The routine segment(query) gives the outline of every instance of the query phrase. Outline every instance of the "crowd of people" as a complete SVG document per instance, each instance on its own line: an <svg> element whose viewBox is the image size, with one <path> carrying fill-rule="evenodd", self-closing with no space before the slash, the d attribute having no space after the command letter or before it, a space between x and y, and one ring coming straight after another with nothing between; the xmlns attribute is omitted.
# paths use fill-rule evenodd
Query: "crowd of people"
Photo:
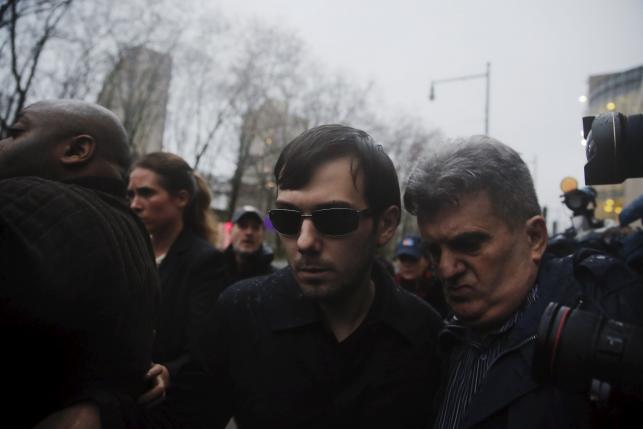
<svg viewBox="0 0 643 429"><path fill-rule="evenodd" d="M600 253L580 251L564 258L548 253L548 234L528 168L515 150L489 136L474 136L453 142L419 161L402 194L393 162L367 132L343 125L321 125L303 132L284 147L274 167L276 192L273 208L266 214L248 205L231 213L231 243L224 249L216 249L216 231L207 184L180 156L162 151L131 159L126 132L117 117L105 108L77 100L40 101L25 108L0 145L0 328L5 352L0 359L6 371L6 417L13 427L66 428L225 428L232 417L240 428L583 428L620 421L625 428L632 416L616 407L600 408L587 391L569 391L533 373L537 326L548 302L556 302L631 324L643 325L641 277L619 260ZM417 217L418 235L406 235L395 247L393 276L377 255L395 236L403 208ZM264 241L266 215L280 238L288 266L279 270L273 264L273 252Z"/></svg>

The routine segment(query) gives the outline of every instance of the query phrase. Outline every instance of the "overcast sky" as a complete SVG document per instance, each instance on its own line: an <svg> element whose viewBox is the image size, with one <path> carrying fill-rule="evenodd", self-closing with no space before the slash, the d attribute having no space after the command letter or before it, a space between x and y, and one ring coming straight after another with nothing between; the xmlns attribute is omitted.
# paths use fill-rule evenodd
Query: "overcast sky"
<svg viewBox="0 0 643 429"><path fill-rule="evenodd" d="M643 64L643 0L541 0L537 1L497 0L217 0L211 2L225 14L242 18L253 16L283 25L299 34L309 47L313 56L326 63L331 69L343 71L358 80L373 80L381 93L387 109L408 112L425 119L427 127L439 127L449 138L484 132L485 79L478 79L437 85L433 103L428 100L430 80L482 73L488 60L491 64L490 134L519 151L532 170L541 204L549 206L549 214L567 224L569 214L560 202L559 182L565 176L574 176L583 184L584 152L579 140L585 106L578 101L579 96L586 93L588 75L617 72Z"/></svg>

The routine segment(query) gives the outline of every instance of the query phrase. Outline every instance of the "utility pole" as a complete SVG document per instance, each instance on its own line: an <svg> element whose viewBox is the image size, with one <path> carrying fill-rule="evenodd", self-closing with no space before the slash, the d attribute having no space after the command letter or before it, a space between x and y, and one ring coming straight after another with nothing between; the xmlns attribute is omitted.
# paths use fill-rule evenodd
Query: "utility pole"
<svg viewBox="0 0 643 429"><path fill-rule="evenodd" d="M486 72L482 73L469 75L435 80L432 80L430 84L430 89L429 98L432 102L435 98L435 85L441 83L445 83L468 80L482 78L486 79L485 113L485 118L484 131L485 135L489 135L489 116L490 94L490 62L486 62Z"/></svg>

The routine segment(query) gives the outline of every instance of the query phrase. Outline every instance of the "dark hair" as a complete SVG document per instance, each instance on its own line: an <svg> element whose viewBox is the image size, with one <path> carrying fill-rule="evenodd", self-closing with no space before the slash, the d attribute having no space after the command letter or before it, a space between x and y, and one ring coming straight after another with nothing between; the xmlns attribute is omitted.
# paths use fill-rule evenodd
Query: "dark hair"
<svg viewBox="0 0 643 429"><path fill-rule="evenodd" d="M401 207L400 190L396 171L392 162L380 145L375 145L370 135L363 131L346 126L334 125L323 125L307 130L291 141L281 153L274 169L275 178L278 189L299 189L303 187L309 182L317 167L329 161L348 156L353 158L352 170L353 180L355 184L360 171L363 175L364 181L364 197L373 214L377 216L391 206Z"/></svg>
<svg viewBox="0 0 643 429"><path fill-rule="evenodd" d="M445 145L419 163L409 178L404 197L405 209L411 213L431 217L446 204L457 205L461 197L483 191L488 193L494 212L512 227L517 225L536 215L541 213L530 172L518 153L508 146L490 137L477 135L464 139L456 140L451 144Z"/></svg>
<svg viewBox="0 0 643 429"><path fill-rule="evenodd" d="M155 172L159 177L161 186L172 195L176 195L182 190L187 191L190 197L190 201L183 211L183 219L184 225L190 228L193 232L214 245L217 237L216 218L209 208L211 200L211 195L206 181L192 169L186 161L177 155L166 152L153 152L145 155L134 163L132 168L143 168Z"/></svg>

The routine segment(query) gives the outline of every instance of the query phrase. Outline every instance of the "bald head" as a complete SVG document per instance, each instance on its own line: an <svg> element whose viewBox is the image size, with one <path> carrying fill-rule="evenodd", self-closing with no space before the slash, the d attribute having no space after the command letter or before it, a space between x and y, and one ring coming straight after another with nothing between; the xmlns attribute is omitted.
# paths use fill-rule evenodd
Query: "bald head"
<svg viewBox="0 0 643 429"><path fill-rule="evenodd" d="M86 176L112 177L125 179L130 162L130 154L127 135L118 118L110 111L96 104L75 100L48 100L35 103L22 110L10 130L8 138L0 142L0 178L31 175L57 180Z"/></svg>

